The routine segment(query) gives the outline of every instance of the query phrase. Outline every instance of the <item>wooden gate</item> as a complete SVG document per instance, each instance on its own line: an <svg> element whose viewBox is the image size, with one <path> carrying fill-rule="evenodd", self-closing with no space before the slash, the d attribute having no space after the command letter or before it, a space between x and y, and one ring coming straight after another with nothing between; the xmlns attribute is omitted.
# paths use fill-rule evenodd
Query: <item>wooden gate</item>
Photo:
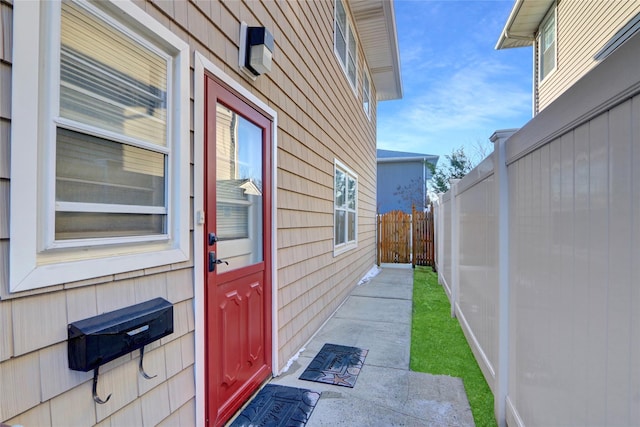
<svg viewBox="0 0 640 427"><path fill-rule="evenodd" d="M378 234L377 255L377 264L386 263L412 263L412 265L429 266L434 266L434 235L433 208L426 212L415 211L415 207L410 215L400 211L393 211L377 216L377 230Z"/></svg>
<svg viewBox="0 0 640 427"><path fill-rule="evenodd" d="M412 223L411 218L411 214L407 214L401 211L392 211L378 216L378 266L381 263L411 263L411 229Z"/></svg>

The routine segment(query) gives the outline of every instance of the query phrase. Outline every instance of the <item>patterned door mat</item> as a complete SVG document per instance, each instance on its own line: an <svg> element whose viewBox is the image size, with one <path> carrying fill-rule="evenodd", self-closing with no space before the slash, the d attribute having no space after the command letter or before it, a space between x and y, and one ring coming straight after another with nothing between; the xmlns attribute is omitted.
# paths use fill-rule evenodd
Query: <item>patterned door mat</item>
<svg viewBox="0 0 640 427"><path fill-rule="evenodd" d="M333 384L353 388L369 350L333 344L325 344L306 369L298 379Z"/></svg>
<svg viewBox="0 0 640 427"><path fill-rule="evenodd" d="M231 427L265 426L274 427L303 427L307 422L320 397L320 393L309 390L272 384L267 384L253 399L249 404L232 423Z"/></svg>

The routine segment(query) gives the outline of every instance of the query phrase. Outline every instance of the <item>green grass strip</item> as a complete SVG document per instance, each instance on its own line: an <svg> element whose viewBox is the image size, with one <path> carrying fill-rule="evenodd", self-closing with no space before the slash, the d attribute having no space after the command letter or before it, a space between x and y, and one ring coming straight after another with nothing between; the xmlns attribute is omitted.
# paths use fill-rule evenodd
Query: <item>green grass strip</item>
<svg viewBox="0 0 640 427"><path fill-rule="evenodd" d="M437 274L432 272L431 268L417 267L414 273L413 311L410 362L410 368L414 371L462 378L475 422L477 427L496 426L493 395L471 351L457 319L451 317L451 310L449 301L442 286L438 282Z"/></svg>

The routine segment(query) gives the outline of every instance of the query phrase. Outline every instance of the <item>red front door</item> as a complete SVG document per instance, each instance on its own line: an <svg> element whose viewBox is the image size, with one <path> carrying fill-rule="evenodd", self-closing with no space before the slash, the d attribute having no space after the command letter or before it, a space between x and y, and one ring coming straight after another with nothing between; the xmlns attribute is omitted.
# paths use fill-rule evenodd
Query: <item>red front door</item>
<svg viewBox="0 0 640 427"><path fill-rule="evenodd" d="M222 425L272 373L271 340L271 175L272 123L270 119L209 76L205 76L206 101L205 106L205 148L206 168L205 179L206 227L205 238L206 358L207 422L211 425Z"/></svg>

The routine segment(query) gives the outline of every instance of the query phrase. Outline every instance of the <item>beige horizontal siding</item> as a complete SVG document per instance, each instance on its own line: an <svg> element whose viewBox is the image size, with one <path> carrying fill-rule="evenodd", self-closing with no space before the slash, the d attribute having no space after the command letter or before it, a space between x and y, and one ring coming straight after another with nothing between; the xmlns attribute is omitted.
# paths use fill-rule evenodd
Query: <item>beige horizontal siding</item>
<svg viewBox="0 0 640 427"><path fill-rule="evenodd" d="M607 1L562 1L558 3L557 14L557 69L546 79L538 85L539 95L539 110L543 109L596 65L599 63L593 58L615 34L632 18L640 11L640 2L633 0L611 0Z"/></svg>
<svg viewBox="0 0 640 427"><path fill-rule="evenodd" d="M0 418L4 420L21 413L35 404L51 400L52 425L67 425L72 423L78 404L83 405L95 412L91 392L92 374L68 370L66 335L67 316L70 322L113 309L112 304L120 307L149 299L159 294L174 304L174 333L147 347L144 364L148 373L157 377L147 381L138 374L139 353L135 352L115 360L102 367L99 384L99 396L105 396L113 392L113 397L106 406L96 406L98 421L109 417L136 400L177 376L181 376L174 390L177 408L194 396L193 384L187 387L181 386L194 363L194 336L193 289L189 270L178 270L151 276L139 276L104 284L88 286L0 302L0 320L4 329L0 345L0 375L3 379L0 385ZM16 386L20 390L29 389L24 397L16 400L6 398ZM25 417L39 416L39 410L34 410L11 421L17 423ZM87 412L79 411L84 418L78 419L85 425ZM97 308L105 305L103 311Z"/></svg>
<svg viewBox="0 0 640 427"><path fill-rule="evenodd" d="M268 84L255 87L278 112L279 129L278 138L278 255L278 322L280 343L279 358L281 365L297 352L344 298L347 290L373 265L373 223L375 208L375 121L368 121L362 109L361 78L358 79L358 97L354 94L333 52L333 2L283 2L265 12L262 4L245 12L259 19L267 12L276 42L273 71L257 80ZM333 254L333 177L334 159L338 159L352 169L359 176L359 247L334 259ZM360 54L359 67L365 61Z"/></svg>
<svg viewBox="0 0 640 427"><path fill-rule="evenodd" d="M272 284L278 293L279 368L296 353L344 299L375 261L376 110L373 103L370 121L362 110L362 67L366 65L362 50L358 51L358 83L355 95L333 51L333 2L189 1L135 1L139 6L257 96L278 112L277 228L277 283ZM8 294L9 222L11 93L11 2L0 0L0 197L0 299L0 321L2 325L0 343L0 421L26 425L195 425L193 261L84 280L18 294ZM100 397L113 396L106 405L96 405L91 398L91 375L66 369L66 324L158 296L162 296L174 304L175 333L146 347L145 370L157 378L145 380L137 374L138 351L102 366L98 390ZM358 247L333 257L333 178L335 158L358 174ZM251 83L238 70L239 22L265 26L272 31L276 44L272 71ZM193 172L193 120L191 116L191 152ZM27 389L18 398L13 391ZM193 110L193 78L190 85ZM370 96L375 101L375 87Z"/></svg>
<svg viewBox="0 0 640 427"><path fill-rule="evenodd" d="M194 332L192 260L184 263L95 278L15 295L8 295L8 261L10 164L11 40L12 24L10 3L2 2L0 7L0 168L0 294L11 299L0 302L0 320L2 327L0 344L0 421L25 425L89 425L97 423L120 425L154 425L185 407L194 414L180 414L184 420L193 419L195 412L192 405L184 404L194 398L193 370L194 356ZM99 396L113 395L107 405L96 405L91 398L91 374L69 370L66 351L67 323L157 297L161 296L174 303L174 333L157 343L148 346L145 355L145 370L156 377L151 380L142 379L138 373L139 353L124 356L102 367L98 390Z"/></svg>

